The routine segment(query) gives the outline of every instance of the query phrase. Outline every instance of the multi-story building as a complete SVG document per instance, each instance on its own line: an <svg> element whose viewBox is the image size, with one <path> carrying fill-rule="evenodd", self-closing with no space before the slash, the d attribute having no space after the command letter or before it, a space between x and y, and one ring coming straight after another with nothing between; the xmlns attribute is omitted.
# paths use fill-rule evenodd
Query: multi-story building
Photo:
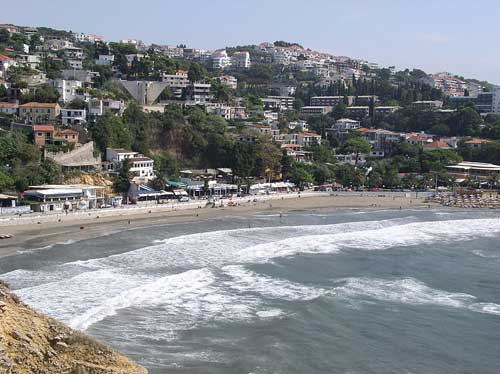
<svg viewBox="0 0 500 374"><path fill-rule="evenodd" d="M285 110L289 110L293 109L295 98L292 96L268 96L267 99L275 100L279 101L279 105L280 109Z"/></svg>
<svg viewBox="0 0 500 374"><path fill-rule="evenodd" d="M19 105L15 103L8 103L0 102L0 113L11 115L17 115L18 113Z"/></svg>
<svg viewBox="0 0 500 374"><path fill-rule="evenodd" d="M336 138L342 140L346 138L349 132L353 131L361 127L361 122L347 118L337 120L329 129L326 129L327 134Z"/></svg>
<svg viewBox="0 0 500 374"><path fill-rule="evenodd" d="M15 66L17 64L15 60L7 56L0 54L0 77L5 77L5 75L7 71L11 66Z"/></svg>
<svg viewBox="0 0 500 374"><path fill-rule="evenodd" d="M87 116L86 115L86 109L63 109L65 108L61 109L61 120L64 125L73 125L82 124L86 123Z"/></svg>
<svg viewBox="0 0 500 374"><path fill-rule="evenodd" d="M354 101L355 105L360 106L364 106L375 105L378 101L378 96L374 95L362 95L360 96L356 96L354 99Z"/></svg>
<svg viewBox="0 0 500 374"><path fill-rule="evenodd" d="M110 113L118 115L122 115L125 109L125 103L119 100L103 99L96 99L94 98L89 100L89 110L88 114L91 116L101 116L107 113Z"/></svg>
<svg viewBox="0 0 500 374"><path fill-rule="evenodd" d="M223 85L231 89L237 89L237 83L238 81L236 77L228 75L223 75L219 77L218 78L222 85Z"/></svg>
<svg viewBox="0 0 500 374"><path fill-rule="evenodd" d="M60 114L61 107L56 103L44 103L30 102L19 106L19 115L21 119L26 121L30 123L44 123L51 122L55 121Z"/></svg>
<svg viewBox="0 0 500 374"><path fill-rule="evenodd" d="M313 96L310 101L310 105L313 106L327 106L334 107L340 104L344 103L345 96ZM352 98L351 101L346 104L349 104L349 106L352 102Z"/></svg>
<svg viewBox="0 0 500 374"><path fill-rule="evenodd" d="M496 114L500 114L500 87L495 87L492 91L492 112Z"/></svg>
<svg viewBox="0 0 500 374"><path fill-rule="evenodd" d="M416 101L412 103L412 106L417 109L424 110L434 110L442 108L443 104L443 102L442 101L434 100L429 100L425 101Z"/></svg>
<svg viewBox="0 0 500 374"><path fill-rule="evenodd" d="M77 42L85 42L94 43L98 41L103 41L103 38L100 36L93 34L79 33L73 32L73 36Z"/></svg>
<svg viewBox="0 0 500 374"><path fill-rule="evenodd" d="M102 55L100 54L96 60L95 58L95 63L96 65L105 66L109 66L113 65L115 57L114 55Z"/></svg>
<svg viewBox="0 0 500 374"><path fill-rule="evenodd" d="M393 113L400 109L400 107L398 106L377 106L375 107L374 108L374 116L380 115L384 115Z"/></svg>
<svg viewBox="0 0 500 374"><path fill-rule="evenodd" d="M67 59L76 59L80 60L84 59L84 53L82 48L74 47L69 47L64 49L64 57Z"/></svg>
<svg viewBox="0 0 500 374"><path fill-rule="evenodd" d="M327 114L333 110L333 106L305 106L301 108L301 114L306 116L310 116L323 115Z"/></svg>
<svg viewBox="0 0 500 374"><path fill-rule="evenodd" d="M18 64L26 66L32 69L37 69L40 63L40 56L27 54L21 54L16 56L16 60Z"/></svg>
<svg viewBox="0 0 500 374"><path fill-rule="evenodd" d="M212 101L213 99L213 95L211 91L211 83L191 83L187 88L188 97L192 104L199 105L203 105Z"/></svg>
<svg viewBox="0 0 500 374"><path fill-rule="evenodd" d="M218 50L211 54L211 56L213 69L223 69L231 65L231 59L227 54L226 50Z"/></svg>
<svg viewBox="0 0 500 374"><path fill-rule="evenodd" d="M432 87L440 89L447 95L452 96L463 96L467 87L467 83L447 72L439 73L422 78L422 81Z"/></svg>
<svg viewBox="0 0 500 374"><path fill-rule="evenodd" d="M55 130L53 125L34 125L32 127L34 142L37 146L41 147L46 145L47 144L51 144L53 140Z"/></svg>
<svg viewBox="0 0 500 374"><path fill-rule="evenodd" d="M73 101L78 95L78 91L82 89L83 85L81 81L75 80L56 79L50 81L50 85L56 89L60 95L59 101L66 103Z"/></svg>
<svg viewBox="0 0 500 374"><path fill-rule="evenodd" d="M188 72L183 70L177 70L175 74L162 74L162 81L166 83L171 90L173 95L177 98L182 98L182 90L188 87L190 83L188 76Z"/></svg>
<svg viewBox="0 0 500 374"><path fill-rule="evenodd" d="M392 153L396 144L400 143L406 140L406 134L402 133L399 133L381 129L374 129L360 128L356 131L358 131L362 137L370 143L374 152L382 152L384 155Z"/></svg>
<svg viewBox="0 0 500 374"><path fill-rule="evenodd" d="M301 132L296 134L297 140L297 144L306 147L308 147L321 144L321 136L315 133L307 132Z"/></svg>
<svg viewBox="0 0 500 374"><path fill-rule="evenodd" d="M124 160L129 160L130 172L134 174L134 180L147 181L155 177L154 170L154 160L144 156L142 154L130 150L122 149L106 148L106 161L104 164L105 168L108 172L115 173L122 169Z"/></svg>
<svg viewBox="0 0 500 374"><path fill-rule="evenodd" d="M251 63L250 59L250 55L248 51L237 51L239 52L235 52L231 58L231 66L236 69L247 69L249 68Z"/></svg>
<svg viewBox="0 0 500 374"><path fill-rule="evenodd" d="M346 108L346 109L347 116L357 119L361 120L369 116L370 110L369 106L351 106Z"/></svg>

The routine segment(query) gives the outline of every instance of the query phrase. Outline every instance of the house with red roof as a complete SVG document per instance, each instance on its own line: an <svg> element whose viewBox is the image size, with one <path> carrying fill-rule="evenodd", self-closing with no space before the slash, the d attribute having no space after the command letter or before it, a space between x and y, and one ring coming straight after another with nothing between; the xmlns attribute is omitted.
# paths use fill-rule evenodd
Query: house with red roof
<svg viewBox="0 0 500 374"><path fill-rule="evenodd" d="M13 59L5 55L1 54L0 55L0 77L5 77L6 75L7 70L11 67L16 65L16 61Z"/></svg>
<svg viewBox="0 0 500 374"><path fill-rule="evenodd" d="M60 115L61 109L58 103L46 103L30 102L19 106L19 115L21 119L31 123L37 124L42 123L53 122Z"/></svg>

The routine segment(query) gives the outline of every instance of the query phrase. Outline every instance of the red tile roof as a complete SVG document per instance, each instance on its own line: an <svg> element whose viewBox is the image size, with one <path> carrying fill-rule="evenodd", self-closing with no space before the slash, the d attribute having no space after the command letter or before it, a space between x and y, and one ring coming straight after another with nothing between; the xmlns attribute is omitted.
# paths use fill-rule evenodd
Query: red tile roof
<svg viewBox="0 0 500 374"><path fill-rule="evenodd" d="M0 61L12 61L13 59L7 56L0 54Z"/></svg>
<svg viewBox="0 0 500 374"><path fill-rule="evenodd" d="M12 103L2 103L4 102L0 103L0 108L17 108L18 106L18 104Z"/></svg>
<svg viewBox="0 0 500 374"><path fill-rule="evenodd" d="M35 108L33 107L42 108L54 108L59 104L55 103L44 103L34 102L30 102L19 106L22 108Z"/></svg>
<svg viewBox="0 0 500 374"><path fill-rule="evenodd" d="M39 131L54 131L54 126L52 125L33 125L32 127L34 132Z"/></svg>

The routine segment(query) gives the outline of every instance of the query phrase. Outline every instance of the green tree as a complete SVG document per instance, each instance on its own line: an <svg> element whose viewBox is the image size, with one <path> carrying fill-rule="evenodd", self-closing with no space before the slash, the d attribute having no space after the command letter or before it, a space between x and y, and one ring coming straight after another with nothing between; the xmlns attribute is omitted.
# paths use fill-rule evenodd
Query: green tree
<svg viewBox="0 0 500 374"><path fill-rule="evenodd" d="M130 170L130 161L127 159L125 159L122 164L121 168L113 183L113 189L115 192L124 194L127 193L130 187L130 181L132 177Z"/></svg>
<svg viewBox="0 0 500 374"><path fill-rule="evenodd" d="M355 161L355 166L357 166L359 158L360 153L367 153L370 151L371 147L369 143L364 139L360 137L356 136L349 138L342 147L342 151L346 153L354 153L356 154Z"/></svg>
<svg viewBox="0 0 500 374"><path fill-rule="evenodd" d="M191 63L189 67L188 74L188 79L192 82L198 82L203 81L207 74L205 69L200 65L196 63Z"/></svg>

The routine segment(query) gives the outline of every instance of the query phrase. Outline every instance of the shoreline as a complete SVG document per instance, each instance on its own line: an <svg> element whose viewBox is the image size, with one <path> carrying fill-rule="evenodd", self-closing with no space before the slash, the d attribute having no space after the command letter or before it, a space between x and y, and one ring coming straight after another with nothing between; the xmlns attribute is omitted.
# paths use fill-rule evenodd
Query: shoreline
<svg viewBox="0 0 500 374"><path fill-rule="evenodd" d="M20 252L49 246L64 242L85 240L104 235L134 229L139 229L156 225L197 222L196 221L234 216L251 216L257 213L283 213L308 210L312 211L346 209L404 209L441 207L437 204L424 202L424 197L387 196L383 195L361 195L309 194L305 193L299 198L297 194L285 196L279 195L261 198L257 201L245 199L236 206L212 207L197 208L200 203L163 207L144 207L132 209L97 211L89 213L76 215L71 214L67 215L54 214L41 217L26 219L16 219L0 222L0 234L12 235L11 238L0 240L0 257L15 255Z"/></svg>

